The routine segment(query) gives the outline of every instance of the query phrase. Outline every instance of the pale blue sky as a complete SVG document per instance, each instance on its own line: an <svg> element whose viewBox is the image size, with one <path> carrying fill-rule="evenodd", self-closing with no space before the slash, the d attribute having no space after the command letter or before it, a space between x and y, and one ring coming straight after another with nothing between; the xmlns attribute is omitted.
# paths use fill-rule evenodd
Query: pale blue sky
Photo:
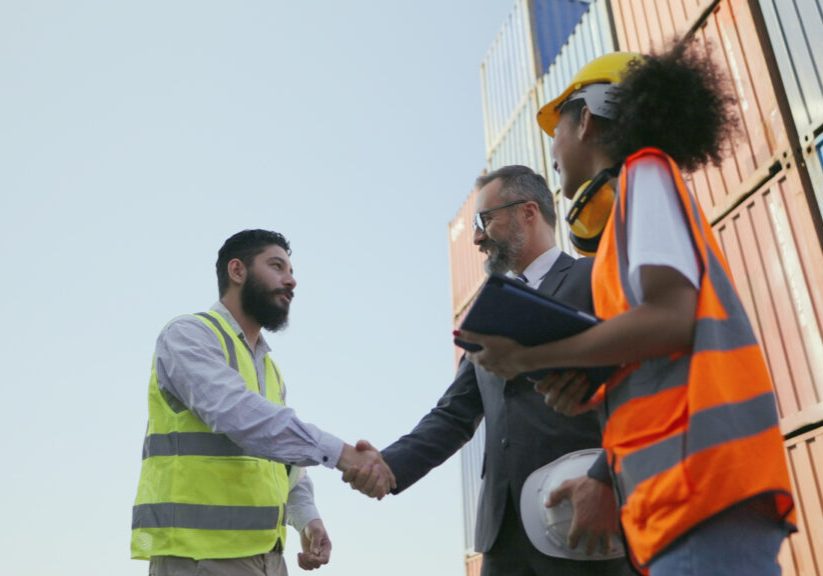
<svg viewBox="0 0 823 576"><path fill-rule="evenodd" d="M289 330L268 338L288 384L289 400L303 418L351 442L364 437L381 447L412 428L450 382L453 369L447 228L484 164L479 64L512 6L512 0L384 2L177 1L3 0L0 4L0 252L6 271L0 307L6 328L2 336L4 378L0 486L0 555L3 575L146 575L147 563L128 560L130 510L136 487L146 415L146 385L155 336L171 316L208 308L217 297L213 266L221 241L241 228L263 227L282 231L291 241L298 285ZM332 562L320 575L462 575L463 541L459 464L456 457L401 496L370 502L341 483L337 471L313 469L317 498L334 543ZM293 575L298 542L293 531L287 556Z"/></svg>

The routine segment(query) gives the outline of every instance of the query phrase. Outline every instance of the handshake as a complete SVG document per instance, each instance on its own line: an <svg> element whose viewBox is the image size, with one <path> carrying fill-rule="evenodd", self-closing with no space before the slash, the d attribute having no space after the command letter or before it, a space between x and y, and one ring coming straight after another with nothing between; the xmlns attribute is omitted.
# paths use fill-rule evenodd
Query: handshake
<svg viewBox="0 0 823 576"><path fill-rule="evenodd" d="M382 457L379 451L367 441L359 440L355 447L345 443L339 460L336 467L343 472L342 480L350 484L350 486L368 496L379 500L396 487L396 481L393 473Z"/></svg>

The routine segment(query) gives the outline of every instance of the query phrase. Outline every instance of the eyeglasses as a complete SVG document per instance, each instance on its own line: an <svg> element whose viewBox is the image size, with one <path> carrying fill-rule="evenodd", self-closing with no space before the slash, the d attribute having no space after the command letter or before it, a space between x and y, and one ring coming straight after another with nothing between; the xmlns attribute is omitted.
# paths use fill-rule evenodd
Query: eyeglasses
<svg viewBox="0 0 823 576"><path fill-rule="evenodd" d="M512 202L483 211L475 213L474 218L474 229L485 233L489 221L487 216L493 212L511 207L528 202L528 200L520 200Z"/></svg>

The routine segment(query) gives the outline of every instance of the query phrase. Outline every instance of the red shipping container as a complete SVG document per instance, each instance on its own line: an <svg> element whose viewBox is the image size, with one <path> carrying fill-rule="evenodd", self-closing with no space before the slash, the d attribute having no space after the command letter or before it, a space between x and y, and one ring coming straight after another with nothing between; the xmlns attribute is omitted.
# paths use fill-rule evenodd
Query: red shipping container
<svg viewBox="0 0 823 576"><path fill-rule="evenodd" d="M620 0L613 3L620 49L644 52L664 50L676 36L682 36L691 28L699 24L695 35L705 44L709 44L715 59L725 71L738 101L737 111L741 120L739 136L729 146L731 153L719 168L711 166L692 174L693 188L710 220L716 221L768 176L775 161L790 148L785 121L779 109L777 94L771 82L766 60L749 4L744 0L722 0L714 5L710 12L705 12L712 2L686 2L682 4L673 1L662 3L656 12L651 9L657 3L650 0ZM650 14L659 15L651 19Z"/></svg>
<svg viewBox="0 0 823 576"><path fill-rule="evenodd" d="M735 283L760 341L764 349L776 390L782 430L787 434L801 427L823 419L823 292L823 258L803 185L795 167L789 165L713 227L731 268Z"/></svg>
<svg viewBox="0 0 823 576"><path fill-rule="evenodd" d="M795 497L799 532L791 536L782 548L779 558L785 576L810 576L823 574L823 478L820 474L823 469L823 427L818 427L785 442Z"/></svg>
<svg viewBox="0 0 823 576"><path fill-rule="evenodd" d="M485 258L473 243L473 219L475 211L477 190L471 192L456 216L449 224L449 248L452 296L452 306L453 318L463 311L479 289L486 276L483 265Z"/></svg>
<svg viewBox="0 0 823 576"><path fill-rule="evenodd" d="M647 53L654 49L658 49L675 36L683 36L700 17L703 12L712 4L712 0L612 0L611 4L614 17L618 44L622 50Z"/></svg>

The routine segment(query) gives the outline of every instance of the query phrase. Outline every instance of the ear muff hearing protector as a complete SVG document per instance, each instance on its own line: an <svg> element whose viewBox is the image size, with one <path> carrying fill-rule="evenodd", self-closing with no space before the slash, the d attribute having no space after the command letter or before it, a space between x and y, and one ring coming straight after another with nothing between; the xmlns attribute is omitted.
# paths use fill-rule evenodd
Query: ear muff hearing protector
<svg viewBox="0 0 823 576"><path fill-rule="evenodd" d="M573 197L571 209L566 217L566 221L570 227L570 240L578 252L586 256L591 256L595 254L604 228L611 213L616 192L608 182L618 175L620 170L620 164L599 172L593 179L583 183Z"/></svg>

